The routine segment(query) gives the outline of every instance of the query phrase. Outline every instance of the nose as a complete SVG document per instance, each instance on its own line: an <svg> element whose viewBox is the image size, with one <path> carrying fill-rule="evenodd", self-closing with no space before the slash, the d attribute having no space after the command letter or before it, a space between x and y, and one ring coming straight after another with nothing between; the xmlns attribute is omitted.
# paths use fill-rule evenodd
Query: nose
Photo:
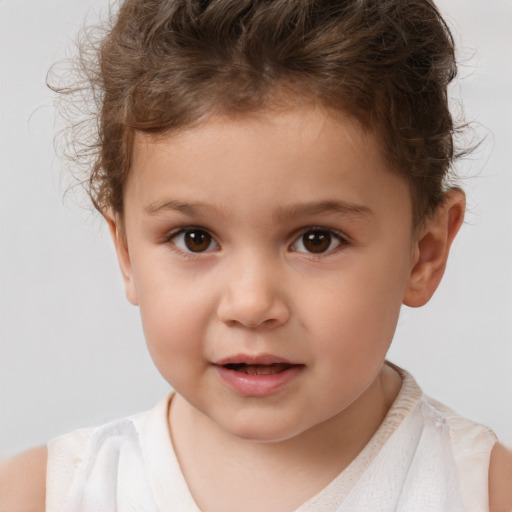
<svg viewBox="0 0 512 512"><path fill-rule="evenodd" d="M223 292L218 305L218 317L224 323L230 326L237 326L252 329L277 327L286 323L291 315L287 302L283 282L276 270L263 261L245 261L229 265L224 275Z"/></svg>

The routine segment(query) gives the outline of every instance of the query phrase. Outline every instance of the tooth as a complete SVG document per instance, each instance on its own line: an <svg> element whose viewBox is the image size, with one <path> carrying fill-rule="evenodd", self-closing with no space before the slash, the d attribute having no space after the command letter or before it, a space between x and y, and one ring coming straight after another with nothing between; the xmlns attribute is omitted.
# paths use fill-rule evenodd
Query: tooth
<svg viewBox="0 0 512 512"><path fill-rule="evenodd" d="M236 369L239 371L249 375L270 375L279 373L289 368L289 365L285 363L276 363L268 365L245 365Z"/></svg>

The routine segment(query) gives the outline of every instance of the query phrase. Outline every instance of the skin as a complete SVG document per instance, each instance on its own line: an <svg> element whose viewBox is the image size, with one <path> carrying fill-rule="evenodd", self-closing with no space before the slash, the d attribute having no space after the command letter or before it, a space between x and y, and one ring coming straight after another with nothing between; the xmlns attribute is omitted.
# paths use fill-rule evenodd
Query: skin
<svg viewBox="0 0 512 512"><path fill-rule="evenodd" d="M413 226L411 196L405 181L387 168L376 138L354 122L334 117L322 109L304 107L277 112L269 111L239 118L213 117L197 127L156 140L139 135L134 148L133 167L126 186L124 222L111 213L105 212L116 246L128 299L140 308L148 348L159 371L177 391L170 412L171 435L178 458L193 497L203 512L238 511L242 502L247 512L292 510L322 489L354 459L378 428L401 386L397 374L383 363L395 329L401 305L421 306L431 298L443 275L450 246L462 222L465 203L461 190L448 191L445 204L420 226ZM248 359L261 354L300 365L294 377L275 391L262 395L242 393L228 385L219 372L220 362L239 357ZM490 464L491 511L508 511L512 506L499 475L512 474L510 454L497 445ZM308 238L320 239L329 242L313 254ZM191 236L201 237L205 243L191 244Z"/></svg>
<svg viewBox="0 0 512 512"><path fill-rule="evenodd" d="M187 411L209 431L254 441L275 442L291 439L338 416L366 391L376 396L368 401L378 409L384 399L379 380L384 359L392 338L416 254L412 242L411 200L406 182L385 168L375 142L351 123L335 122L323 112L311 109L237 120L215 119L178 137L157 142L140 137L134 150L133 170L126 188L125 230L127 245L118 246L129 300L139 306L148 347L158 369L179 394L175 406ZM259 400L232 392L220 378L214 363L239 354L250 356L265 354L304 365L300 375L280 393ZM321 254L308 253L300 246L302 234L317 226L332 230L333 249ZM211 247L198 254L184 251L181 229L194 226L212 235Z"/></svg>
<svg viewBox="0 0 512 512"><path fill-rule="evenodd" d="M45 446L41 446L26 451L7 460L0 461L0 510L3 512L43 512L45 507L46 481L47 450Z"/></svg>
<svg viewBox="0 0 512 512"><path fill-rule="evenodd" d="M242 499L248 510L286 510L294 508L317 492L349 464L377 429L398 391L400 382L392 371L382 369L402 303L417 306L427 302L441 278L448 246L462 221L464 196L455 191L439 225L420 235L413 225L411 195L405 180L387 168L376 138L352 121L336 119L318 108L301 108L234 119L215 117L193 130L159 140L139 136L133 156L133 170L125 190L126 207L122 232L111 222L129 300L140 307L147 345L158 369L178 393L171 409L171 430L176 451L193 496L203 511L237 510ZM302 365L300 373L278 392L264 397L246 396L233 390L220 378L216 362L228 360L240 354L247 358L263 354ZM304 248L304 236L315 228L331 233L334 243L322 254L312 254ZM193 228L212 238L204 251L192 253L185 245L184 235ZM230 482L230 503L226 503L225 482Z"/></svg>

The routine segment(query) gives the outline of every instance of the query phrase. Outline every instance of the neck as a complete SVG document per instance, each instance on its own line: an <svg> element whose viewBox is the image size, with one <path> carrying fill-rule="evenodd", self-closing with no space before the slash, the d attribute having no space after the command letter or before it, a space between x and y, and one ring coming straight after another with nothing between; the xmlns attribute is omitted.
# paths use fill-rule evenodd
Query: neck
<svg viewBox="0 0 512 512"><path fill-rule="evenodd" d="M185 478L194 498L203 512L239 510L240 503L244 503L244 510L276 510L293 510L321 490L350 464L373 436L386 415L400 388L400 377L391 368L384 366L379 375L367 390L345 410L333 417L289 439L275 442L260 442L240 438L228 432L192 406L179 395L174 396L170 414L171 433L176 454ZM232 498L232 510L226 502L226 495Z"/></svg>

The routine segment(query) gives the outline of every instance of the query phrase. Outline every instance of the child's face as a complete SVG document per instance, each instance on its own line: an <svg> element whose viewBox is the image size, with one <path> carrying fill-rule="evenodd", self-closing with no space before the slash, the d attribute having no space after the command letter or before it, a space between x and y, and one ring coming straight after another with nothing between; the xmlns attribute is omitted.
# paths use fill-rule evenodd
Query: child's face
<svg viewBox="0 0 512 512"><path fill-rule="evenodd" d="M375 138L355 123L332 118L324 110L305 108L298 110L232 119L215 117L199 127L157 140L139 136L135 144L133 166L125 193L125 225L128 254L121 257L129 300L139 304L149 351L162 375L192 406L227 431L241 437L260 440L288 439L339 415L376 380L392 338L415 258L410 192L405 180L387 169Z"/></svg>

